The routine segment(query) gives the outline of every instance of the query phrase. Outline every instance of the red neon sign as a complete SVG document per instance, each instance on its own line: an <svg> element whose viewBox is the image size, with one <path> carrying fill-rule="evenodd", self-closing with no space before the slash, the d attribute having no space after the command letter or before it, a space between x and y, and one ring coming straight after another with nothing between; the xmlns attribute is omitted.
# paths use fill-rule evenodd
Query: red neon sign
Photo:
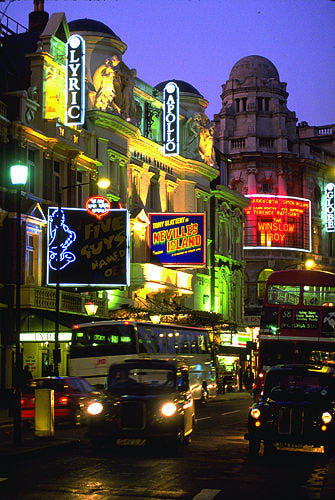
<svg viewBox="0 0 335 500"><path fill-rule="evenodd" d="M310 201L302 198L264 195L250 195L250 205L244 210L245 216L245 248L248 249L254 248L271 249L275 248L304 251L308 252L311 251L311 228Z"/></svg>
<svg viewBox="0 0 335 500"><path fill-rule="evenodd" d="M111 207L110 201L106 198L102 196L95 196L88 198L86 202L85 207L88 212L89 213L94 216L99 220L100 220L110 212L108 211L112 208Z"/></svg>

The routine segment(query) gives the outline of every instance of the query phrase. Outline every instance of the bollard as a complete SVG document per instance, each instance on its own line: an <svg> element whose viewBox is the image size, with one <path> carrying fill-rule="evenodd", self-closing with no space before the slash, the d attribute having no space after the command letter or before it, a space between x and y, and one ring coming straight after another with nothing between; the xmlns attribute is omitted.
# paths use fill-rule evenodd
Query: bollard
<svg viewBox="0 0 335 500"><path fill-rule="evenodd" d="M35 389L35 436L40 437L54 437L54 389Z"/></svg>

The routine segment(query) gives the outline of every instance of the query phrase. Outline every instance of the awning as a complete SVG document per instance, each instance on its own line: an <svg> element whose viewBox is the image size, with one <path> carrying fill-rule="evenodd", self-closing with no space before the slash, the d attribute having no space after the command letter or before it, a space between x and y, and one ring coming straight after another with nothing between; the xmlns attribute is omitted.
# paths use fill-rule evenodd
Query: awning
<svg viewBox="0 0 335 500"><path fill-rule="evenodd" d="M241 354L245 354L246 350L245 348L236 346L220 345L217 348L217 354L222 355L235 355L237 356Z"/></svg>

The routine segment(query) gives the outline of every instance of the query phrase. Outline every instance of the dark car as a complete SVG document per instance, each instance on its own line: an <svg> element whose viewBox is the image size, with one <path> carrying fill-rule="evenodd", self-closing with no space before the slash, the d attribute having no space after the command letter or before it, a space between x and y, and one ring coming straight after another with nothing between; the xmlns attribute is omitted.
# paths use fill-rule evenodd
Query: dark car
<svg viewBox="0 0 335 500"><path fill-rule="evenodd" d="M305 447L324 447L324 451L330 454L334 454L335 446L335 388L334 369L327 367L299 365L278 365L270 369L266 376L263 393L258 401L250 409L248 419L248 432L244 437L249 440L249 453L256 456L259 452L261 443L264 443L264 454L270 454L278 447L298 448Z"/></svg>
<svg viewBox="0 0 335 500"><path fill-rule="evenodd" d="M223 390L222 392L224 393L229 392L237 392L239 388L238 386L238 382L237 375L231 374L232 375L227 375L223 376L222 382Z"/></svg>
<svg viewBox="0 0 335 500"><path fill-rule="evenodd" d="M22 390L21 409L21 416L24 421L33 421L35 416L35 389L54 389L54 409L55 423L62 422L69 422L78 425L85 422L87 415L86 409L88 404L93 401L100 395L86 380L80 377L51 377L43 377L30 380Z"/></svg>
<svg viewBox="0 0 335 500"><path fill-rule="evenodd" d="M105 393L100 399L88 406L89 417L87 434L96 449L106 442L119 445L141 446L154 441L159 442L165 441L169 448L177 450L181 444L188 444L194 426L194 404L189 385L188 367L182 362L153 359L130 359L111 366L107 377Z"/></svg>

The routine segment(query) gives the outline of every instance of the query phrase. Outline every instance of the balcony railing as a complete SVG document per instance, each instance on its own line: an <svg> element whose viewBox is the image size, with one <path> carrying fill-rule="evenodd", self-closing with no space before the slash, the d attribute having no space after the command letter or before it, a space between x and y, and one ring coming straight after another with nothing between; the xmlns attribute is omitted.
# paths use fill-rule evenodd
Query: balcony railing
<svg viewBox="0 0 335 500"><path fill-rule="evenodd" d="M56 299L56 293L55 289L47 287L27 286L21 286L21 308L33 308L43 310L48 310L55 311ZM86 316L85 303L89 300L81 294L60 290L60 311L65 313L74 314L82 314ZM95 298L94 300L98 305L96 316L101 317L108 317L108 306L107 299Z"/></svg>

